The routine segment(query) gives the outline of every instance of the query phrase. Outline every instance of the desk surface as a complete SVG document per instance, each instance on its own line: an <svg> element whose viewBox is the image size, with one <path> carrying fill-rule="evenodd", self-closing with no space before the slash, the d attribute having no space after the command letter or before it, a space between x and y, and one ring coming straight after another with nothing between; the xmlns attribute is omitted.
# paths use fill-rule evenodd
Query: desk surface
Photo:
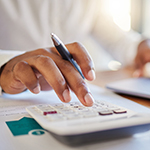
<svg viewBox="0 0 150 150"><path fill-rule="evenodd" d="M32 134L32 131L36 130L31 130L28 135L18 136L13 136L11 132L7 126L5 122L12 121L16 123L17 121L17 125L13 124L13 125L23 129L22 131L26 130L26 127L30 127L29 121L23 124L19 123L22 117L30 117L24 108L25 107L31 105L40 104L42 103L47 104L52 103L58 101L59 103L59 99L56 95L54 91L44 91L37 94L33 94L30 92L26 91L19 94L14 95L4 94L0 101L0 126L1 130L0 141L0 150L27 150L45 150L49 149L64 150L121 150L128 150L126 149L139 150L143 149L145 150L149 150L150 144L150 132L143 133L132 136L132 137L116 139L108 141L102 141L81 146L74 147L70 147L62 144L56 140L46 131L45 134L37 135ZM92 83L99 86L104 87L106 83L120 79L128 78L131 74L130 70L123 69L125 70L113 71L97 72L97 79ZM141 110L139 111L143 112L149 112L149 110L142 106L127 100L127 99L121 99L115 95L100 88L96 91L94 87L93 91L96 97L100 95L105 99L110 100L108 93L110 93L111 99L114 102L119 105L130 109L132 106L135 111ZM138 102L146 106L150 107L150 101L138 98L127 97ZM72 95L72 99L76 99L76 95ZM3 97L6 98L7 99L3 99Z"/></svg>
<svg viewBox="0 0 150 150"><path fill-rule="evenodd" d="M90 83L97 85L101 87L105 87L106 84L111 82L123 79L126 79L132 77L133 72L133 68L129 67L126 68L125 68L115 71L108 71L96 72L96 79ZM136 102L140 104L150 108L150 100L148 99L142 98L131 96L126 95L122 94L118 94L120 95L131 100Z"/></svg>

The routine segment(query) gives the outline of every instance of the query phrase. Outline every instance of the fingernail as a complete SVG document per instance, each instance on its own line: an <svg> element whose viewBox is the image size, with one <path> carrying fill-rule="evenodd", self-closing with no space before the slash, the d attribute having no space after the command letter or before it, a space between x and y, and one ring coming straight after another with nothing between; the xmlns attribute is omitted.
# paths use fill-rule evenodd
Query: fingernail
<svg viewBox="0 0 150 150"><path fill-rule="evenodd" d="M94 80L96 76L95 77L95 72L92 68L88 73L88 78L89 76L90 80Z"/></svg>
<svg viewBox="0 0 150 150"><path fill-rule="evenodd" d="M39 85L33 89L33 91L36 95L37 94L39 93L41 89Z"/></svg>
<svg viewBox="0 0 150 150"><path fill-rule="evenodd" d="M63 97L65 101L65 102L69 102L71 99L70 93L68 89L65 89L63 93Z"/></svg>
<svg viewBox="0 0 150 150"><path fill-rule="evenodd" d="M86 103L88 106L92 106L94 101L94 99L90 93L87 93L84 97L84 99Z"/></svg>

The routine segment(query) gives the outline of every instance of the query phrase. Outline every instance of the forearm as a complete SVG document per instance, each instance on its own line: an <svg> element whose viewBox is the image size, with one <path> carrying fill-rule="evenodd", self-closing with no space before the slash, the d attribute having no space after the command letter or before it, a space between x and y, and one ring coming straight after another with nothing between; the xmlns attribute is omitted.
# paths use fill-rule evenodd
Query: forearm
<svg viewBox="0 0 150 150"><path fill-rule="evenodd" d="M7 62L14 57L23 53L25 52L23 51L18 51L4 50L0 50L0 95L2 95L1 82L1 74Z"/></svg>

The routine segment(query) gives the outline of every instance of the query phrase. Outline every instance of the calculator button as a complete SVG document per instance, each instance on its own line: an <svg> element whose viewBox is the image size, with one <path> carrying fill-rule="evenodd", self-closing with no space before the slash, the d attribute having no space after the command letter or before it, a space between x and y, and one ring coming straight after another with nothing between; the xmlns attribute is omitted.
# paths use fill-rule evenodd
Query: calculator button
<svg viewBox="0 0 150 150"><path fill-rule="evenodd" d="M67 114L74 114L75 112L71 110L65 110L67 111L63 110L65 111L60 111L60 113Z"/></svg>
<svg viewBox="0 0 150 150"><path fill-rule="evenodd" d="M82 115L77 114L73 113L75 114L69 114L65 115L69 120L72 119L77 119L82 118Z"/></svg>
<svg viewBox="0 0 150 150"><path fill-rule="evenodd" d="M86 108L82 106L78 106L77 105L69 107L73 109L75 110L78 109L84 109Z"/></svg>
<svg viewBox="0 0 150 150"><path fill-rule="evenodd" d="M76 110L76 111L81 112L88 112L90 110L87 108L79 108L77 109Z"/></svg>
<svg viewBox="0 0 150 150"><path fill-rule="evenodd" d="M83 112L82 115L87 118L89 117L93 117L98 116L98 113L96 112L92 112L88 111L90 112Z"/></svg>
<svg viewBox="0 0 150 150"><path fill-rule="evenodd" d="M109 115L113 114L113 112L108 110L109 111L103 111L99 112L99 115Z"/></svg>
<svg viewBox="0 0 150 150"><path fill-rule="evenodd" d="M37 105L35 108L42 114L44 115L57 113L58 112L51 107L52 106L46 105Z"/></svg>
<svg viewBox="0 0 150 150"><path fill-rule="evenodd" d="M119 109L121 110L114 110L112 111L116 114L126 113L128 112L124 109Z"/></svg>
<svg viewBox="0 0 150 150"><path fill-rule="evenodd" d="M52 114L57 114L57 111L45 111L44 110L43 115Z"/></svg>
<svg viewBox="0 0 150 150"><path fill-rule="evenodd" d="M63 108L62 108L55 109L61 112L62 111L70 111L71 109L65 107Z"/></svg>
<svg viewBox="0 0 150 150"><path fill-rule="evenodd" d="M52 107L57 108L63 108L64 106L64 104L63 103L59 103L57 104L53 104Z"/></svg>

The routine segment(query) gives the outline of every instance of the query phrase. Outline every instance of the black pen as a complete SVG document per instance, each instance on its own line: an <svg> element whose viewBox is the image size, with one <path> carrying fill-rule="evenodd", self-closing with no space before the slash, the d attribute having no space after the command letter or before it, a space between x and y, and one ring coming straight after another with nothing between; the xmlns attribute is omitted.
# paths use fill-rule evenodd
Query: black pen
<svg viewBox="0 0 150 150"><path fill-rule="evenodd" d="M77 70L79 72L83 79L85 78L84 75L83 75L81 70L76 62L73 58L72 56L66 47L62 42L56 35L52 33L51 36L52 40L54 44L54 45L59 53L62 57L64 59L72 63L72 64Z"/></svg>

